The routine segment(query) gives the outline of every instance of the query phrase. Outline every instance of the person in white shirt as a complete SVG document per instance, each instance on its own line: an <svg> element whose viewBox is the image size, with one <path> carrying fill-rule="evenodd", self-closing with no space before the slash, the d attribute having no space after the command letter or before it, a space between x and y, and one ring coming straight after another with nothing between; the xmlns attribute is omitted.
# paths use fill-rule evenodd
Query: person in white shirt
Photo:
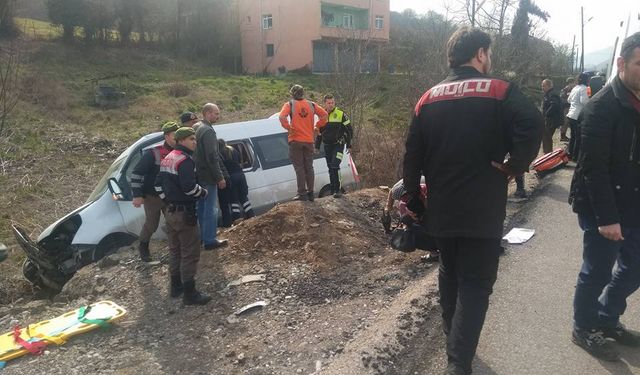
<svg viewBox="0 0 640 375"><path fill-rule="evenodd" d="M571 160L577 161L580 143L579 124L578 119L583 108L589 99L587 91L587 85L589 78L588 74L582 73L578 76L577 85L572 90L569 95L568 100L570 107L567 115L568 121L571 131L571 136L568 151Z"/></svg>

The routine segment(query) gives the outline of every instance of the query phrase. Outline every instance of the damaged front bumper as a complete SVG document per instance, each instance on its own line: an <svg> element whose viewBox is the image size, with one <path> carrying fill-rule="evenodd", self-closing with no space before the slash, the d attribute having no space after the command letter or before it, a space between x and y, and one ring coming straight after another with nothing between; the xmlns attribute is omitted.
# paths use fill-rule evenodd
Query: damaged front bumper
<svg viewBox="0 0 640 375"><path fill-rule="evenodd" d="M28 257L23 266L23 273L26 279L39 287L49 289L55 292L59 292L67 281L75 274L75 267L64 267L72 264L60 257L64 254L51 254L42 248L29 237L25 230L15 223L11 223L12 230L17 241Z"/></svg>

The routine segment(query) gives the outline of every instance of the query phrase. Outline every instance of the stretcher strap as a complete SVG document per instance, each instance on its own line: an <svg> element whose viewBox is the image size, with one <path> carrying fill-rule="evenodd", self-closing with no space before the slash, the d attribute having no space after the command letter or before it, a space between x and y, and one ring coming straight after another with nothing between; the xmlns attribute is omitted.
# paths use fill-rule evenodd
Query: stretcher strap
<svg viewBox="0 0 640 375"><path fill-rule="evenodd" d="M21 329L19 326L15 326L13 334L15 342L26 350L30 353L34 355L39 355L43 352L47 345L46 341L32 341L34 342L24 340L20 337L21 333ZM28 334L28 328L27 331Z"/></svg>
<svg viewBox="0 0 640 375"><path fill-rule="evenodd" d="M78 321L85 324L94 324L99 326L103 328L105 328L109 326L109 324L106 319L87 319L86 316L92 307L88 306L82 306L78 311Z"/></svg>

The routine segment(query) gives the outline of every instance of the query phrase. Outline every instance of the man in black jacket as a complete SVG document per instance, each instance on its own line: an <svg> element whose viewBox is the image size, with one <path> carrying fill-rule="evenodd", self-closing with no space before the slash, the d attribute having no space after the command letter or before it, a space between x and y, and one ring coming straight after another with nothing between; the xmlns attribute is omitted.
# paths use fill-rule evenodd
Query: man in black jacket
<svg viewBox="0 0 640 375"><path fill-rule="evenodd" d="M553 151L553 136L557 128L561 126L564 119L564 116L562 102L559 95L555 92L552 80L548 79L544 79L541 84L542 89L544 94L542 106L542 112L544 116L545 126L542 143L543 151L546 154Z"/></svg>
<svg viewBox="0 0 640 375"><path fill-rule="evenodd" d="M444 331L447 336L448 367L446 374L469 374L488 306L489 296L496 280L506 206L508 178L525 172L539 150L543 127L543 119L538 109L512 83L487 76L491 66L491 36L479 30L464 27L455 32L447 43L449 65L452 71L449 77L426 92L416 106L406 143L406 153L404 159L404 182L411 197L407 207L418 217L426 210L419 197L421 176L425 175L428 186L426 220L428 233L435 238L441 253L441 266L439 272L439 289Z"/></svg>
<svg viewBox="0 0 640 375"><path fill-rule="evenodd" d="M640 346L640 336L635 332L626 329L619 320L626 307L626 299L640 287L640 33L635 33L622 43L621 56L617 58L618 76L589 101L582 112L580 153L572 182L569 201L578 216L580 226L583 231L583 265L579 274L574 300L574 326L572 341L597 358L614 361L619 358L618 351L605 339L610 338L623 345ZM612 274L612 268L617 262L617 266Z"/></svg>
<svg viewBox="0 0 640 375"><path fill-rule="evenodd" d="M172 151L175 145L174 134L179 127L175 122L168 122L163 125L162 130L164 134L164 143L153 147L145 151L142 157L132 172L130 183L133 197L133 205L137 208L143 205L145 213L145 222L139 236L139 254L142 261L147 262L151 261L149 246L150 239L153 234L158 228L161 214L164 210L164 203L158 196L155 190L154 186L160 167L161 160Z"/></svg>

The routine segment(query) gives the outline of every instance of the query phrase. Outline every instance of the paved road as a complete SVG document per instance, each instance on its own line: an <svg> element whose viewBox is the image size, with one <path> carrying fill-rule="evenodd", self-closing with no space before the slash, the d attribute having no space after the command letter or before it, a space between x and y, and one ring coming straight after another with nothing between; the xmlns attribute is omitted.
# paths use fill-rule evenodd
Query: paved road
<svg viewBox="0 0 640 375"><path fill-rule="evenodd" d="M640 374L640 350L621 348L623 361L616 363L602 362L592 358L570 341L570 331L572 323L572 301L577 274L581 264L581 233L578 228L576 217L566 202L571 177L574 170L567 168L547 177L533 199L514 219L513 225L536 229L536 236L526 244L508 247L509 254L501 259L500 272L474 364L474 374L489 375L578 375L613 374L617 375ZM640 329L640 292L629 299L629 307L622 319L629 327Z"/></svg>

